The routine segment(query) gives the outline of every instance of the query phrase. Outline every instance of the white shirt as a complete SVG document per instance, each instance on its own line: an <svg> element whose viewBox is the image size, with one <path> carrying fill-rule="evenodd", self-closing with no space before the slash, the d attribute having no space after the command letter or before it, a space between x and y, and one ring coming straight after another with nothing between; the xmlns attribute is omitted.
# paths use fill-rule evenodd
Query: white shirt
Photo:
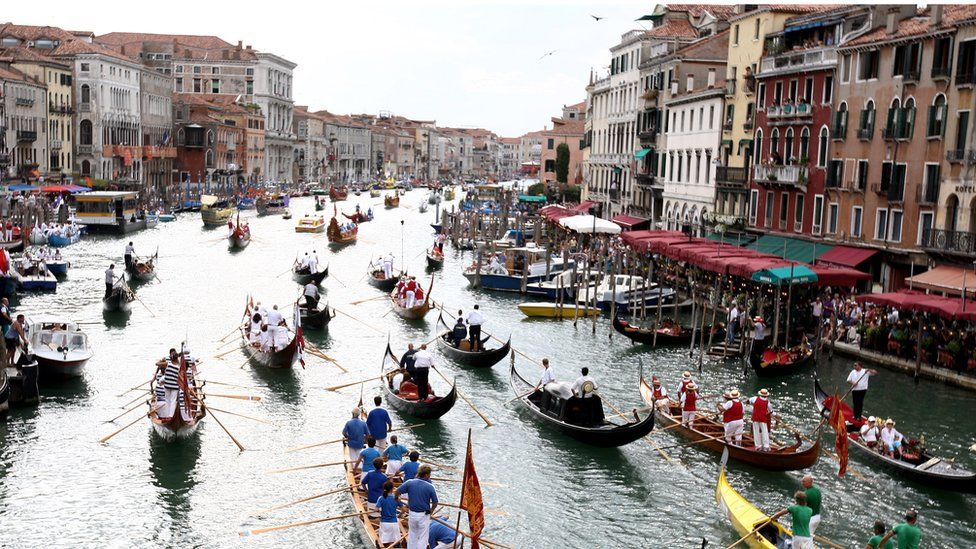
<svg viewBox="0 0 976 549"><path fill-rule="evenodd" d="M315 273L317 270L317 266L318 262L317 258L313 257L309 257L307 261L307 265L310 270L310 272Z"/></svg>
<svg viewBox="0 0 976 549"><path fill-rule="evenodd" d="M415 368L429 368L434 365L432 356L430 352L426 350L420 349L414 356L414 364Z"/></svg>
<svg viewBox="0 0 976 549"><path fill-rule="evenodd" d="M864 442L876 442L878 438L878 433L875 425L871 424L866 424L861 427L860 432L861 437Z"/></svg>
<svg viewBox="0 0 976 549"><path fill-rule="evenodd" d="M819 302L815 302L812 309L812 315L816 317L818 317L822 316L822 304Z"/></svg>
<svg viewBox="0 0 976 549"><path fill-rule="evenodd" d="M318 290L314 283L307 283L304 288L304 296L318 297Z"/></svg>
<svg viewBox="0 0 976 549"><path fill-rule="evenodd" d="M847 383L853 383L854 385L852 390L857 391L866 391L868 387L869 378L871 374L868 370L862 369L859 373L856 369L851 371L847 379Z"/></svg>
<svg viewBox="0 0 976 549"><path fill-rule="evenodd" d="M134 255L134 246L127 244L125 247L125 255Z"/></svg>
<svg viewBox="0 0 976 549"><path fill-rule="evenodd" d="M470 325L475 326L475 325L479 326L484 323L484 318L480 311L471 311L467 317L467 323Z"/></svg>
<svg viewBox="0 0 976 549"><path fill-rule="evenodd" d="M576 379L572 388L574 395L581 396L581 390L583 385L588 381L593 383L593 389L595 390L598 388L594 379L588 375L582 376ZM592 396L592 393L588 393L584 398L588 398Z"/></svg>
<svg viewBox="0 0 976 549"><path fill-rule="evenodd" d="M114 284L115 280L115 275L114 270L110 268L105 271L105 283L108 284Z"/></svg>
<svg viewBox="0 0 976 549"><path fill-rule="evenodd" d="M309 258L307 254L306 256L302 257L301 261L300 262L300 267L304 268L309 266Z"/></svg>
<svg viewBox="0 0 976 549"><path fill-rule="evenodd" d="M738 319L739 315L739 311L737 307L738 306L733 306L729 313L729 320L730 322L734 322Z"/></svg>
<svg viewBox="0 0 976 549"><path fill-rule="evenodd" d="M901 441L903 438L902 434L892 427L890 428L886 427L881 430L881 439L883 443L888 444L892 444L897 441Z"/></svg>
<svg viewBox="0 0 976 549"><path fill-rule="evenodd" d="M267 317L267 324L270 326L279 326L283 319L282 315L275 309L273 309L268 312Z"/></svg>
<svg viewBox="0 0 976 549"><path fill-rule="evenodd" d="M540 381L540 386L543 387L549 383L557 381L552 367L544 368Z"/></svg>
<svg viewBox="0 0 976 549"><path fill-rule="evenodd" d="M392 386L394 391L398 391L403 381L404 376L403 373L398 373L393 376L392 382Z"/></svg>
<svg viewBox="0 0 976 549"><path fill-rule="evenodd" d="M754 339L756 340L763 341L765 338L765 324L757 322L754 328Z"/></svg>

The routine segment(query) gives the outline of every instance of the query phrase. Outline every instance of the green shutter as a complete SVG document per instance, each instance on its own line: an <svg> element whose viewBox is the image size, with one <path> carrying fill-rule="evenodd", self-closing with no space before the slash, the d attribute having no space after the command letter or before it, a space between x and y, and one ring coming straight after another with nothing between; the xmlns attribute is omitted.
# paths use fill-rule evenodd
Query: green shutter
<svg viewBox="0 0 976 549"><path fill-rule="evenodd" d="M938 135L936 129L936 119L937 111L938 107L933 105L928 107L928 115L926 135L928 137L930 137Z"/></svg>

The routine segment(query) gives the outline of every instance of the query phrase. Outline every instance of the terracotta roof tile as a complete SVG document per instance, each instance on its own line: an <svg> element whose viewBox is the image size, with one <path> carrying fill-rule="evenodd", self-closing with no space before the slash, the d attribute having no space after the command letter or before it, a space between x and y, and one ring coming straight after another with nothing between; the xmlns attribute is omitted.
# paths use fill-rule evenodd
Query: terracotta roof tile
<svg viewBox="0 0 976 549"><path fill-rule="evenodd" d="M36 80L30 77L18 70L13 68L6 68L0 65L0 80L24 82L39 84Z"/></svg>
<svg viewBox="0 0 976 549"><path fill-rule="evenodd" d="M576 109L581 111L585 110L586 106L586 102L585 100L578 103L571 105L565 108L567 108Z"/></svg>
<svg viewBox="0 0 976 549"><path fill-rule="evenodd" d="M55 57L62 57L83 54L98 54L130 62L137 62L137 61L111 49L101 45L92 43L88 43L81 40L75 39L63 42L56 48L50 54Z"/></svg>
<svg viewBox="0 0 976 549"><path fill-rule="evenodd" d="M698 37L698 31L693 27L689 21L683 19L669 20L663 25L653 28L647 32L647 36L657 38L674 38L693 39Z"/></svg>
<svg viewBox="0 0 976 549"><path fill-rule="evenodd" d="M837 5L794 4L760 4L757 9L732 16L729 20L734 21L740 20L749 17L758 13L768 12L801 14L812 13L836 9Z"/></svg>
<svg viewBox="0 0 976 549"><path fill-rule="evenodd" d="M735 5L699 4L667 4L667 10L671 12L685 12L694 17L700 17L706 13L710 14L719 20L726 20L735 14Z"/></svg>
<svg viewBox="0 0 976 549"><path fill-rule="evenodd" d="M895 33L889 34L887 28L883 25L849 42L842 44L841 48L859 46L879 42L902 39L925 35L931 32L948 29L962 22L976 18L976 5L945 5L942 22L938 25L933 25L928 9L920 11L916 16L901 20Z"/></svg>
<svg viewBox="0 0 976 549"><path fill-rule="evenodd" d="M100 43L120 46L128 44L144 42L170 43L175 42L185 47L207 49L218 49L235 47L217 36L199 35L165 34L125 32L113 32L97 36L96 41Z"/></svg>
<svg viewBox="0 0 976 549"><path fill-rule="evenodd" d="M74 35L58 27L46 26L19 25L11 23L4 23L0 25L0 37L6 36L15 37L21 40L36 40L46 38L61 40L62 41L75 39Z"/></svg>
<svg viewBox="0 0 976 549"><path fill-rule="evenodd" d="M46 63L62 66L67 69L69 66L40 53L35 48L17 47L8 47L6 48L0 48L0 58L5 58L10 59L14 62L23 62Z"/></svg>
<svg viewBox="0 0 976 549"><path fill-rule="evenodd" d="M552 135L565 136L573 136L577 135L582 136L585 132L585 122L578 120L569 120L553 118L554 126L552 129L541 132L544 136Z"/></svg>

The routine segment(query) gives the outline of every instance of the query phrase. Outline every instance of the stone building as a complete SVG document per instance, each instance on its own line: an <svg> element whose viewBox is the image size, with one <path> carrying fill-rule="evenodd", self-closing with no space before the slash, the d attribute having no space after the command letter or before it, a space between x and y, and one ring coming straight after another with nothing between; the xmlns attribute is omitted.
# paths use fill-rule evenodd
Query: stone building
<svg viewBox="0 0 976 549"><path fill-rule="evenodd" d="M6 166L6 178L12 180L36 181L48 164L47 100L46 88L42 82L12 67L10 63L0 61L0 101L3 111L0 121L0 166Z"/></svg>

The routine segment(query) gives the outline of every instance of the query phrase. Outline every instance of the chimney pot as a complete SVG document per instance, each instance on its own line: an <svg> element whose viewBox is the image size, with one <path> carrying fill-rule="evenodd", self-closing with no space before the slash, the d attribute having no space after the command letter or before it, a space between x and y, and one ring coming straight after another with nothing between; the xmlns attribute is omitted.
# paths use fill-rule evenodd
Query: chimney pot
<svg viewBox="0 0 976 549"><path fill-rule="evenodd" d="M240 39L237 44L237 49L241 49L242 47L243 43Z"/></svg>
<svg viewBox="0 0 976 549"><path fill-rule="evenodd" d="M707 80L707 84L709 88L713 88L715 86L716 76L716 71L714 68L710 68L708 74Z"/></svg>
<svg viewBox="0 0 976 549"><path fill-rule="evenodd" d="M942 23L943 15L943 5L939 4L932 4L930 10L931 8L931 17L933 25L939 25Z"/></svg>
<svg viewBox="0 0 976 549"><path fill-rule="evenodd" d="M887 14L887 19L886 30L887 34L893 34L897 31L898 27L899 19L897 12L891 12Z"/></svg>

